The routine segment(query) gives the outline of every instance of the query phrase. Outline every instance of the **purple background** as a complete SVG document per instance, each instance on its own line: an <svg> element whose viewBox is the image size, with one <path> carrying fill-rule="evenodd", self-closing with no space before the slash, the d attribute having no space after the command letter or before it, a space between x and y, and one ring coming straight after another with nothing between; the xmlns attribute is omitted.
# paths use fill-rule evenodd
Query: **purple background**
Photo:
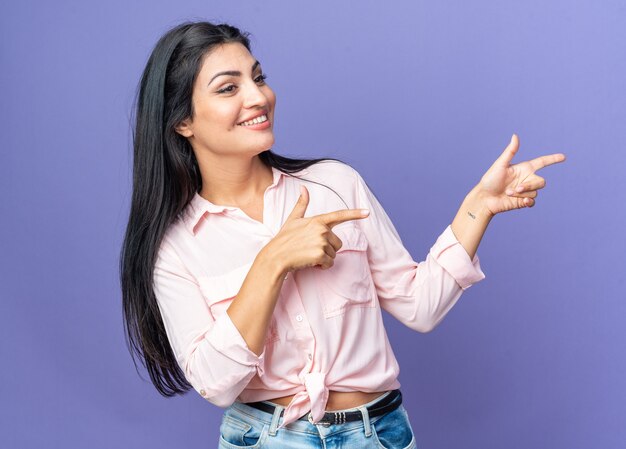
<svg viewBox="0 0 626 449"><path fill-rule="evenodd" d="M361 1L341 2L241 1L181 2L116 0L104 2L3 2L0 8L0 187L3 195L0 204L0 314L1 368L0 446L8 448L216 448L222 410L193 393L167 400L136 373L124 342L117 262L129 204L132 153L129 117L133 94L152 46L167 29L186 19L230 22L253 33L253 53L261 62L277 95L276 153L304 157L336 156L358 169L382 201L414 259L421 262L438 235L451 221L463 198L517 132L522 146L514 162L556 152L566 153L568 161L537 172L548 180L535 207L497 215L487 231L478 251L487 279L469 289L439 327L429 334L414 333L385 313L386 326L401 366L400 383L420 448L604 448L626 448L625 207L626 1Z"/></svg>

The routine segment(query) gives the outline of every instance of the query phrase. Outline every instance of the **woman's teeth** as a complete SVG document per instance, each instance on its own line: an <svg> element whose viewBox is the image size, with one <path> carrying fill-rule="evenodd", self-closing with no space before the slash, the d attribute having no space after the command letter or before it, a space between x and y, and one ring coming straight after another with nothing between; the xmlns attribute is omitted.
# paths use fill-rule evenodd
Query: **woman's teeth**
<svg viewBox="0 0 626 449"><path fill-rule="evenodd" d="M258 117L249 121L244 122L238 125L243 126L248 126L260 123L267 121L267 117L266 115L262 115Z"/></svg>

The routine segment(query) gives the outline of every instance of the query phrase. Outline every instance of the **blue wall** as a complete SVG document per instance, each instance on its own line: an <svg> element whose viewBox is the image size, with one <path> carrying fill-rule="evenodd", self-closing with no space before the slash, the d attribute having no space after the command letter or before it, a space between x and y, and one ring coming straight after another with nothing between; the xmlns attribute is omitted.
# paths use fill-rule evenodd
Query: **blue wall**
<svg viewBox="0 0 626 449"><path fill-rule="evenodd" d="M626 448L626 351L625 300L626 158L624 128L626 113L626 4L622 1L343 1L183 1L5 2L0 7L0 190L0 343L2 350L0 425L0 446L20 448L215 448L222 411L194 393L166 400L134 368L124 342L117 262L129 204L132 154L129 116L135 89L152 46L167 29L187 19L231 22L252 33L253 54L260 60L277 95L275 152L294 157L338 157L358 169L382 202L415 260L422 261L438 234L451 222L462 200L517 132L521 145L514 163L550 153L565 152L568 161L537 172L548 180L534 207L501 214L493 219L478 250L486 279L465 292L458 304L431 334L415 334L385 313L384 319L401 367L400 382L419 447L433 449Z"/></svg>

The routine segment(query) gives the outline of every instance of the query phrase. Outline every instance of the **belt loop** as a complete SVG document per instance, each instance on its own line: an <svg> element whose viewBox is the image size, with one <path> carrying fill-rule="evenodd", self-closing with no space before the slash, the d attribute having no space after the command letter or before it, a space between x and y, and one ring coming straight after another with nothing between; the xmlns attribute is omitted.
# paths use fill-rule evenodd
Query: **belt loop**
<svg viewBox="0 0 626 449"><path fill-rule="evenodd" d="M275 404L275 409L272 417L269 431L269 435L274 436L276 436L278 423L281 416L282 412L285 408L279 404Z"/></svg>
<svg viewBox="0 0 626 449"><path fill-rule="evenodd" d="M361 412L363 420L364 426L365 436L369 438L372 434L370 423L369 414L367 408L359 405L358 410Z"/></svg>

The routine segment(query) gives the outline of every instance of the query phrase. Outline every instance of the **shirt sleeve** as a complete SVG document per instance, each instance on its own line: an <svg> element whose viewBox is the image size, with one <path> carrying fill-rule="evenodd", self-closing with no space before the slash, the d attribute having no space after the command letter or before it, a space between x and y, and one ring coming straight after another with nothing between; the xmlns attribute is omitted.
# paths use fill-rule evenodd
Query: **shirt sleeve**
<svg viewBox="0 0 626 449"><path fill-rule="evenodd" d="M352 169L356 179L355 183L358 208L366 208L370 210L369 216L356 221L365 233L368 241L368 260L381 307L409 328L421 332L427 332L435 328L454 305L464 291L475 283L485 278L480 266L478 254L471 261L468 254L457 239L449 225L437 239L426 256L426 260L419 263L415 262L403 243L391 220L360 174L356 170Z"/></svg>
<svg viewBox="0 0 626 449"><path fill-rule="evenodd" d="M172 245L164 241L160 249L155 266L153 281L154 291L170 345L175 356L188 381L200 395L210 402L222 408L230 406L248 384L255 374L263 375L265 348L259 357L251 350L226 312L214 320L197 282L184 266Z"/></svg>

